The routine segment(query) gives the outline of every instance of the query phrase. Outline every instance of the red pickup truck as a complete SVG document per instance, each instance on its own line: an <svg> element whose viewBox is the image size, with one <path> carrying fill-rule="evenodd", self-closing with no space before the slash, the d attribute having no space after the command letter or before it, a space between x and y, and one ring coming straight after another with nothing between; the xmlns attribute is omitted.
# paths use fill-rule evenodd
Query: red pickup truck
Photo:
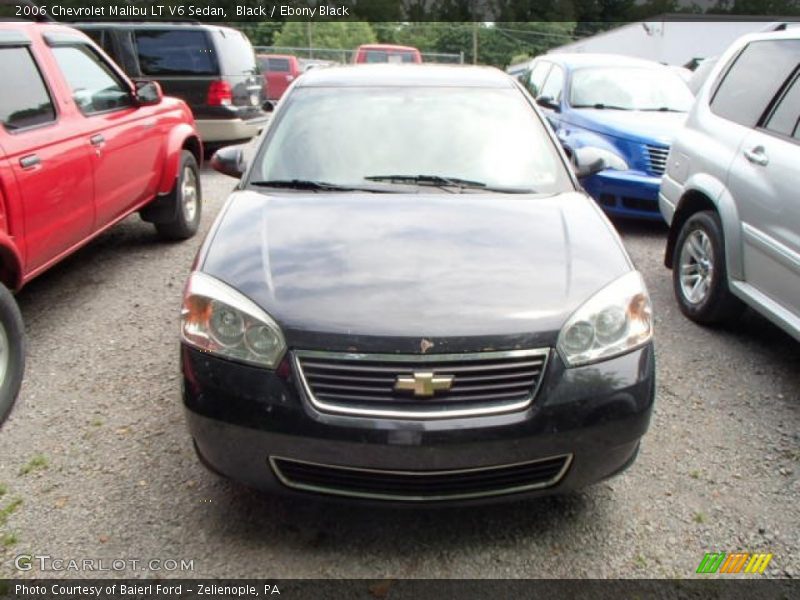
<svg viewBox="0 0 800 600"><path fill-rule="evenodd" d="M198 229L201 210L201 192L198 165L202 158L202 145L190 110L180 99L164 98L156 82L132 82L87 36L71 28L53 24L0 22L0 246L0 424L5 419L18 393L24 370L24 327L12 294L33 278L134 211L153 224L162 237L176 240L190 238Z"/></svg>
<svg viewBox="0 0 800 600"><path fill-rule="evenodd" d="M390 63L419 64L423 62L421 54L418 49L413 47L387 44L363 44L357 48L353 54L353 63L357 64L368 63Z"/></svg>
<svg viewBox="0 0 800 600"><path fill-rule="evenodd" d="M269 99L277 102L295 79L301 75L302 73L298 58L292 55L262 54L257 56L259 66L267 86L267 91Z"/></svg>

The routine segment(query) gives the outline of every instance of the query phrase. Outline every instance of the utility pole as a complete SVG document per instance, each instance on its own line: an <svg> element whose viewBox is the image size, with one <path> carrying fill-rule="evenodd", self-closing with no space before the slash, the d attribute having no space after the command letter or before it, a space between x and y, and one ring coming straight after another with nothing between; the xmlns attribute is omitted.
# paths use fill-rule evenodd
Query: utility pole
<svg viewBox="0 0 800 600"><path fill-rule="evenodd" d="M478 31L479 23L475 22L473 27L472 38L472 49L473 65L478 64Z"/></svg>
<svg viewBox="0 0 800 600"><path fill-rule="evenodd" d="M309 51L309 58L314 58L313 53L313 49L312 28L312 24L310 20L307 23L307 36Z"/></svg>

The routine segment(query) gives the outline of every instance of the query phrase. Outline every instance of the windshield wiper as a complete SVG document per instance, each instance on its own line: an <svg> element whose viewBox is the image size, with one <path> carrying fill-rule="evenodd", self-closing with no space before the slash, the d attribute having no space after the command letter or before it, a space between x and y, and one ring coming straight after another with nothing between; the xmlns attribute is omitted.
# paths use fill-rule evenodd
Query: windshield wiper
<svg viewBox="0 0 800 600"><path fill-rule="evenodd" d="M439 187L444 190L454 193L459 193L464 190L480 190L488 192L493 192L513 194L530 194L537 193L536 190L525 188L519 188L491 186L483 182L455 177L449 177L434 175L401 175L382 175L368 176L363 178L370 181L421 185ZM452 192L450 188L456 188L459 192Z"/></svg>
<svg viewBox="0 0 800 600"><path fill-rule="evenodd" d="M609 105L602 103L596 103L594 104L586 104L572 105L572 108L580 109L581 108L607 109L610 110L632 110L631 108L613 105Z"/></svg>
<svg viewBox="0 0 800 600"><path fill-rule="evenodd" d="M422 185L427 185L446 188L447 187L455 187L461 189L471 188L473 189L478 188L483 189L487 188L487 184L482 182L453 177L447 177L435 175L376 175L363 178L369 181L377 181L395 183L406 183Z"/></svg>
<svg viewBox="0 0 800 600"><path fill-rule="evenodd" d="M295 179L289 180L273 180L253 181L247 182L251 185L262 187L282 188L299 190L344 192L351 191L363 191L379 193L382 192L388 192L388 190L346 185L342 185L319 181Z"/></svg>
<svg viewBox="0 0 800 600"><path fill-rule="evenodd" d="M638 110L648 112L677 112L681 113L686 111L668 107L655 107L653 108L644 108Z"/></svg>

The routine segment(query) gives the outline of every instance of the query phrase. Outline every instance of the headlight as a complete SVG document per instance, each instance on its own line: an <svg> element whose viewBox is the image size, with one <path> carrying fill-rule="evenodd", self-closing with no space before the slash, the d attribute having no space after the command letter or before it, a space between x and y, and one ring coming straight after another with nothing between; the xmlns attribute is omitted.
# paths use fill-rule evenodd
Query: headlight
<svg viewBox="0 0 800 600"><path fill-rule="evenodd" d="M181 340L198 349L224 357L273 369L277 367L286 349L284 337L279 327L269 315L247 297L219 280L201 272L193 272L186 285L181 315Z"/></svg>
<svg viewBox="0 0 800 600"><path fill-rule="evenodd" d="M586 146L578 149L578 152L583 152L592 158L592 160L602 159L603 163L603 169L610 169L622 171L626 171L630 168L624 159L614 152L603 148L591 146Z"/></svg>
<svg viewBox="0 0 800 600"><path fill-rule="evenodd" d="M560 332L557 344L558 351L568 366L576 366L602 360L628 352L645 344L652 339L652 309L647 289L639 272L633 271L616 280L595 294L572 314Z"/></svg>

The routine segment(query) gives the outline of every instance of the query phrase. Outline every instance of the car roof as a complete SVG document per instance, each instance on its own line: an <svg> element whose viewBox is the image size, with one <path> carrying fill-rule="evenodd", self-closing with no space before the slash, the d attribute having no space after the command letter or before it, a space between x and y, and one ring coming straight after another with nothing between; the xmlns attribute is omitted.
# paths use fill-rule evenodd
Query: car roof
<svg viewBox="0 0 800 600"><path fill-rule="evenodd" d="M40 22L34 21L4 21L0 20L0 29L5 30L30 31L34 31L44 30L48 31L75 32L75 30L68 26L52 21L44 21Z"/></svg>
<svg viewBox="0 0 800 600"><path fill-rule="evenodd" d="M400 45L386 44L363 44L358 47L358 50L384 50L407 51L418 51L418 49L414 47Z"/></svg>
<svg viewBox="0 0 800 600"><path fill-rule="evenodd" d="M88 41L90 41L88 37L82 32L70 26L52 21L0 21L0 32L4 32L0 37L0 42L2 42L4 37L11 36L16 37L21 36L22 39L18 39L8 40L16 43L24 40L26 43L38 35L53 33L63 33L84 38Z"/></svg>
<svg viewBox="0 0 800 600"><path fill-rule="evenodd" d="M508 75L496 68L471 66L422 64L418 65L366 64L365 65L339 66L318 70L314 69L304 74L295 84L299 87L396 86L439 87L480 87L503 88L515 87L514 80Z"/></svg>
<svg viewBox="0 0 800 600"><path fill-rule="evenodd" d="M568 68L575 68L597 66L638 67L642 67L665 66L656 62L644 59L622 55L601 53L550 53L539 56L536 60L541 59L559 63Z"/></svg>
<svg viewBox="0 0 800 600"><path fill-rule="evenodd" d="M795 40L800 39L800 27L787 27L786 29L777 31L767 32L760 32L747 34L737 39L732 45L738 46L755 41L782 40Z"/></svg>
<svg viewBox="0 0 800 600"><path fill-rule="evenodd" d="M222 32L226 34L233 32L242 33L236 29L209 23L187 22L117 22L102 21L104 22L76 22L70 24L83 29L149 29L153 30L176 29L193 29Z"/></svg>

